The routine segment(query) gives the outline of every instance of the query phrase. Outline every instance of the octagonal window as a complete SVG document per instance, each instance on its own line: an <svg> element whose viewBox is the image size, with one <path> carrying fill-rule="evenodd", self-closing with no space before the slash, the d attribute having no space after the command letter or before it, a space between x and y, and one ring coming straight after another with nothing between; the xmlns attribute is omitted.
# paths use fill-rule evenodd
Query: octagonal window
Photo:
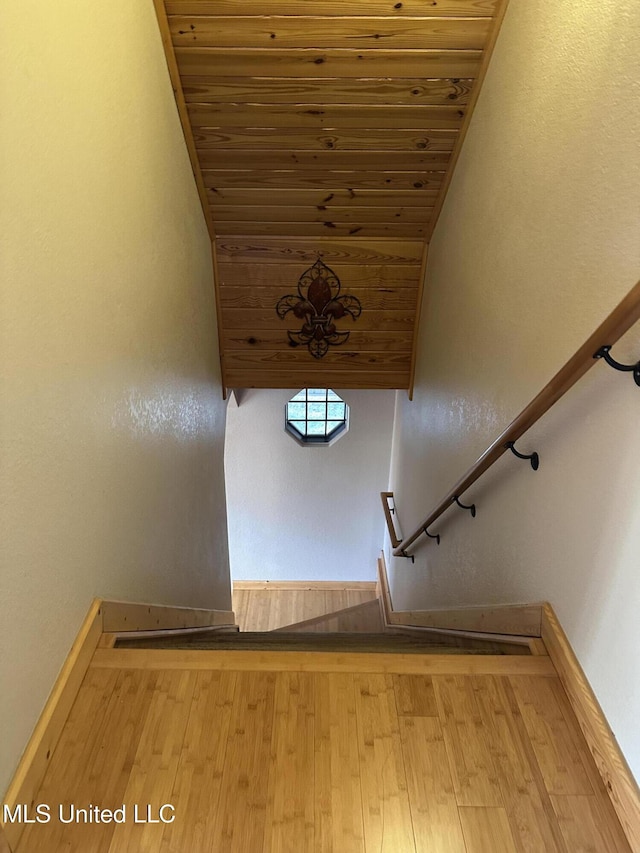
<svg viewBox="0 0 640 853"><path fill-rule="evenodd" d="M330 445L348 431L349 407L332 389L301 389L285 406L285 430L301 445Z"/></svg>

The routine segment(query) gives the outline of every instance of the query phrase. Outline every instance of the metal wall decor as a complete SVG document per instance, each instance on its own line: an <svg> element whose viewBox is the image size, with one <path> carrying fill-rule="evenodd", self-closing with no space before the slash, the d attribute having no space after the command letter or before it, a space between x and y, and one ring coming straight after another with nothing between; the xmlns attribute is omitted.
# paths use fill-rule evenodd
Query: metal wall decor
<svg viewBox="0 0 640 853"><path fill-rule="evenodd" d="M354 321L362 312L361 302L353 295L340 295L341 285L339 279L331 269L319 259L302 274L298 282L298 295L284 295L275 306L277 314L282 320L291 310L297 318L304 321L301 329L297 332L287 331L291 346L306 345L312 357L319 359L325 356L331 346L343 345L350 336L350 331L338 331L334 322L349 314Z"/></svg>

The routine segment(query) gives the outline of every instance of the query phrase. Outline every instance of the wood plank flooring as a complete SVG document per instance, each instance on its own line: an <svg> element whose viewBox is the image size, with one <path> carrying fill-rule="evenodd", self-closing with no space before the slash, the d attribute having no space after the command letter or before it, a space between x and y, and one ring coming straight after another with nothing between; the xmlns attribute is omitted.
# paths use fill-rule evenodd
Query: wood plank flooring
<svg viewBox="0 0 640 853"><path fill-rule="evenodd" d="M286 589L258 588L250 589L234 587L233 594L233 609L236 614L236 621L242 631L268 631L327 614L376 599L375 589L359 589L357 585L350 588L339 589L331 588L300 588Z"/></svg>
<svg viewBox="0 0 640 853"><path fill-rule="evenodd" d="M361 671L356 656L333 655L341 666L333 666L328 656L324 671L305 671L302 664L278 671L268 663L269 653L245 653L254 668L194 667L185 656L185 667L144 668L142 658L123 657L123 650L100 649L88 671L36 800L53 805L52 822L27 826L15 853L110 853L236 851L240 853L293 852L374 853L514 853L622 853L629 848L558 679L549 668L546 675L532 675L531 664L543 657L508 657L509 675L474 674L478 658L454 656L449 673L443 658L435 675L402 672L387 662L384 671ZM57 803L80 807L127 808L127 823L61 824L57 818ZM133 823L134 803L144 815L149 804L154 815L165 802L175 807L174 823ZM108 663L112 661L138 661L121 669Z"/></svg>

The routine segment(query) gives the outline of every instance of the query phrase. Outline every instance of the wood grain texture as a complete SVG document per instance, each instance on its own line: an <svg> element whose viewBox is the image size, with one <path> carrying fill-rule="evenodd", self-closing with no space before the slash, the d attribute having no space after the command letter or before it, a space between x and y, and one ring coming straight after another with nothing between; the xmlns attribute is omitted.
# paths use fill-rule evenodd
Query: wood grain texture
<svg viewBox="0 0 640 853"><path fill-rule="evenodd" d="M487 677L474 680L474 693L480 715L480 719L491 753L510 828L516 849L526 851L544 850L550 853L569 853L565 846L547 791L512 688L508 679Z"/></svg>
<svg viewBox="0 0 640 853"><path fill-rule="evenodd" d="M196 680L193 672L159 672L124 795L124 802L132 804L169 804L180 760L182 748L189 717ZM160 849L165 826L161 822L138 824L130 820L115 827L108 853L125 853L132 850L148 853Z"/></svg>
<svg viewBox="0 0 640 853"><path fill-rule="evenodd" d="M464 842L447 753L441 727L437 717L420 716L400 717L399 725L408 786L409 799L417 851L445 853L465 853L466 849Z"/></svg>
<svg viewBox="0 0 640 853"><path fill-rule="evenodd" d="M350 340L356 350L360 352L372 351L381 352L411 352L411 331L399 331L387 332L381 331L361 332L356 328L351 331ZM251 329L230 329L224 334L223 343L230 350L273 351L282 349L282 329L261 330L258 334Z"/></svg>
<svg viewBox="0 0 640 853"><path fill-rule="evenodd" d="M341 240L327 238L310 241L300 238L294 240L270 239L255 240L239 238L233 241L220 239L217 242L219 260L224 263L249 263L258 261L262 263L291 264L314 263L319 255L326 264L340 263L347 264L406 264L415 265L420 262L422 254L422 241L350 238Z"/></svg>
<svg viewBox="0 0 640 853"><path fill-rule="evenodd" d="M334 151L339 150L385 150L390 152L390 157L396 159L399 152L431 151L438 152L450 152L454 146L458 131L453 129L446 130L440 129L432 130L427 134L417 129L393 130L382 128L364 130L355 128L343 129L331 128L305 131L294 128L270 128L202 127L194 130L194 138L200 150L214 149L263 151L268 150L281 150L283 146L296 150Z"/></svg>
<svg viewBox="0 0 640 853"><path fill-rule="evenodd" d="M375 104L422 104L427 105L450 104L467 104L474 78L440 78L430 79L418 78L400 79L376 78L333 79L254 77L219 77L200 75L182 76L182 86L186 102L274 103Z"/></svg>
<svg viewBox="0 0 640 853"><path fill-rule="evenodd" d="M227 744L230 733L231 718L237 678L236 673L218 672L198 672L195 677L192 704L178 765L169 802L180 804L177 820L164 828L160 853L172 853L184 850L213 850L218 805L221 794Z"/></svg>
<svg viewBox="0 0 640 853"><path fill-rule="evenodd" d="M327 169L325 170L360 171L364 170L385 171L389 168L389 151L328 149L321 151L287 149L277 150L251 151L203 148L199 150L199 158L203 169L248 170L258 171L263 169L284 170ZM404 152L402 157L396 157L393 164L394 170L412 172L421 171L444 171L447 167L449 159L449 152L423 151Z"/></svg>
<svg viewBox="0 0 640 853"><path fill-rule="evenodd" d="M232 611L212 610L109 600L102 602L102 631L109 632L140 631L162 629L193 628L235 624L235 617Z"/></svg>
<svg viewBox="0 0 640 853"><path fill-rule="evenodd" d="M545 604L542 613L542 637L552 661L558 673L589 749L631 848L635 851L640 851L640 791L601 708L551 605Z"/></svg>
<svg viewBox="0 0 640 853"><path fill-rule="evenodd" d="M168 17L174 46L244 48L268 48L274 50L297 48L369 48L379 44L388 49L482 49L490 31L491 17L458 18L413 17L395 18L388 16L371 17L357 16L234 16L179 15Z"/></svg>
<svg viewBox="0 0 640 853"><path fill-rule="evenodd" d="M460 815L467 853L518 853L510 828L505 810L501 808L466 807L460 809Z"/></svg>
<svg viewBox="0 0 640 853"><path fill-rule="evenodd" d="M315 0L268 0L263 4L233 0L165 0L162 25L170 38L169 61L179 73L179 111L188 115L189 138L196 146L199 174L210 203L207 215L219 238L215 245L216 258L227 263L222 246L232 240L278 238L292 260L296 240L349 239L411 240L421 246L416 261L424 267L426 243L451 170L451 151L459 151L458 134L468 119L467 106L477 98L477 76L486 70L485 46L493 44L502 6L495 0L435 0L431 3L351 0L345 4ZM289 387L310 382L323 387L339 382L355 388L404 388L412 395L420 301L408 325L370 313L360 317L359 331L407 331L412 335L409 373L382 367L378 374L359 365L370 357L353 358L348 381L328 365L298 370L299 352L281 350L279 357L240 359L222 343L240 319L229 311L219 314L222 374L225 387ZM246 314L241 322L255 333L269 328L263 318ZM261 307L256 293L250 301L234 303L234 309ZM329 214L325 199L336 200Z"/></svg>
<svg viewBox="0 0 640 853"><path fill-rule="evenodd" d="M302 652L271 652L147 649L116 649L96 649L91 666L110 669L195 670L262 671L341 672L392 673L432 675L507 675L552 676L556 673L549 659L541 656L477 655L421 655L409 654Z"/></svg>
<svg viewBox="0 0 640 853"><path fill-rule="evenodd" d="M604 800L600 798L587 796L555 796L551 798L568 850L572 853L587 853L592 850L601 853L630 853L631 848L621 827L615 820L612 821Z"/></svg>
<svg viewBox="0 0 640 853"><path fill-rule="evenodd" d="M223 850L236 853L263 849L271 758L271 745L277 676L273 673L263 672L245 672L238 676L233 705L223 772L223 782L215 823L212 850Z"/></svg>
<svg viewBox="0 0 640 853"><path fill-rule="evenodd" d="M92 603L48 698L5 794L3 803L13 809L16 804L23 803L30 805L35 802L36 793L40 786L53 756L70 712L88 668L102 632L102 601L96 598ZM4 827L8 843L17 848L24 825L19 823L8 823Z"/></svg>
<svg viewBox="0 0 640 853"><path fill-rule="evenodd" d="M267 222L263 221L221 221L216 224L216 231L220 237L239 236L280 236L285 235L293 237L302 236L306 237L313 236L321 237L327 235L347 237L354 236L404 238L402 237L419 238L425 237L427 224L390 222L373 222L343 223L335 220L320 222Z"/></svg>
<svg viewBox="0 0 640 853"><path fill-rule="evenodd" d="M354 674L316 674L315 679L315 739L314 743L315 765L315 792L316 796L315 817L316 850L339 851L346 853L365 853L362 808L361 771L359 757Z"/></svg>
<svg viewBox="0 0 640 853"><path fill-rule="evenodd" d="M265 851L313 851L315 836L314 817L315 813L314 746L315 724L315 680L312 674L294 672L278 674L276 683L266 815Z"/></svg>
<svg viewBox="0 0 640 853"><path fill-rule="evenodd" d="M494 13L497 0L433 0L427 5L421 0L403 0L402 4L383 0L320 0L269 0L265 3L260 0L166 0L167 12L171 15L249 16L262 15L287 15L298 16L303 12L309 15L345 15L349 16L392 15L397 17L412 16L457 16L461 17L490 16Z"/></svg>
<svg viewBox="0 0 640 853"><path fill-rule="evenodd" d="M498 605L474 606L457 609L443 610L395 611L392 620L393 624L453 629L486 633L509 634L538 637L540 633L541 604L526 605Z"/></svg>
<svg viewBox="0 0 640 853"><path fill-rule="evenodd" d="M313 205L305 207L286 207L282 205L259 206L255 205L219 205L211 208L218 227L226 221L255 223L260 222L276 226L281 222L310 223L352 225L379 223L390 223L401 219L402 223L425 225L433 208L427 206L403 207L393 207L389 205L384 207L370 206L341 206Z"/></svg>
<svg viewBox="0 0 640 853"><path fill-rule="evenodd" d="M469 679L451 675L434 677L433 681L444 738L451 767L457 806L502 807L504 804L493 759L490 742L480 724L480 714L472 684Z"/></svg>
<svg viewBox="0 0 640 853"><path fill-rule="evenodd" d="M374 675L356 675L355 680L356 714L358 725L358 742L361 768L362 806L366 849L392 853L415 850L403 754L392 679L389 675Z"/></svg>
<svg viewBox="0 0 640 853"><path fill-rule="evenodd" d="M331 269L350 291L354 288L364 290L367 294L381 292L391 295L397 290L417 292L420 267L401 264L350 264L332 263ZM259 295L265 289L271 289L280 294L290 291L295 292L298 280L296 273L287 263L279 266L246 263L218 263L220 293L229 295L233 292L234 297L242 288L247 296L255 292ZM302 263L298 275L305 271Z"/></svg>
<svg viewBox="0 0 640 853"><path fill-rule="evenodd" d="M173 824L50 824L28 826L16 853L138 851L177 853L194 850L267 851L419 851L423 853L509 850L521 853L597 851L623 853L629 849L602 785L591 795L549 796L509 678L472 674L455 677L454 697L457 736L464 747L466 769L484 770L477 756L489 754L505 805L489 807L459 806L455 784L461 758L449 749L450 734L433 699L443 681L450 694L449 676L363 673L351 655L352 670L343 672L261 671L258 657L248 670L89 668L37 796L37 802L91 804L112 808L125 803L132 815L134 802L171 803L177 811ZM597 772L583 744L591 775ZM560 687L557 675L544 678Z"/></svg>
<svg viewBox="0 0 640 853"><path fill-rule="evenodd" d="M309 48L271 50L267 49L188 47L177 46L175 52L181 75L189 76L196 75L216 76L344 78L383 77L412 78L423 76L427 79L446 78L468 79L476 77L479 70L482 50L414 50L358 49L342 48L321 50Z"/></svg>
<svg viewBox="0 0 640 853"><path fill-rule="evenodd" d="M561 689L557 680L531 679L520 680L515 676L511 682L523 720L534 749L548 793L560 795L594 795L594 788L589 777L588 763L585 759L582 739L576 737L576 722L564 712Z"/></svg>
<svg viewBox="0 0 640 853"><path fill-rule="evenodd" d="M350 104L297 103L293 104L233 104L189 103L187 107L192 127L245 125L255 127L273 127L321 129L326 127L349 128L421 128L426 134L432 129L460 129L465 113L465 107L460 105L442 106L399 105L395 106L367 105L360 106L356 109Z"/></svg>
<svg viewBox="0 0 640 853"><path fill-rule="evenodd" d="M324 618L331 614L375 600L375 589L369 584L359 584L345 585L333 584L319 585L315 583L308 585L293 582L284 586L277 584L273 587L255 582L236 582L234 586L233 599L238 621L242 631L269 631L311 619Z"/></svg>

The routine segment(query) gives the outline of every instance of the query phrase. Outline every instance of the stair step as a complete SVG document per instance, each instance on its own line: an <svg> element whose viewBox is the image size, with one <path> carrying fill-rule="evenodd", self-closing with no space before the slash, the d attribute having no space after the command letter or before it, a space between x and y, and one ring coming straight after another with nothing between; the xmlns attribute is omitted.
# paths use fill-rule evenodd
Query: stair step
<svg viewBox="0 0 640 853"><path fill-rule="evenodd" d="M312 633L272 631L268 632L244 632L232 634L216 634L169 638L119 639L116 646L122 648L213 650L282 651L337 652L441 654L484 654L489 655L514 654L513 649L505 650L500 643L475 641L467 641L463 638L455 639L449 637L435 638L431 636L384 633ZM526 646L522 646L517 653L525 655L531 654Z"/></svg>

